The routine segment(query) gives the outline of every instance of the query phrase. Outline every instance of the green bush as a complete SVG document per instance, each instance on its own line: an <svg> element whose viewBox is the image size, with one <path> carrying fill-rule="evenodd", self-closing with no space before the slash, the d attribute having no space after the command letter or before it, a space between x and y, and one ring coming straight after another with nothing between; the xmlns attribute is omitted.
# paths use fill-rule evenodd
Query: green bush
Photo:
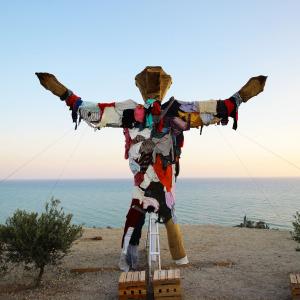
<svg viewBox="0 0 300 300"><path fill-rule="evenodd" d="M6 220L6 224L2 228L0 237L6 248L6 255L7 261L14 263L24 263L26 269L33 266L40 271L36 279L36 285L39 285L46 265L50 264L54 265L58 264L63 257L69 252L73 241L80 237L82 233L82 226L71 224L72 214L65 214L62 208L58 208L60 201L52 198L50 202L45 204L45 211L40 214L18 210L11 217Z"/></svg>
<svg viewBox="0 0 300 300"><path fill-rule="evenodd" d="M296 215L294 215L294 220L292 224L293 224L294 230L292 234L294 240L295 240L300 243L300 214L297 210Z"/></svg>
<svg viewBox="0 0 300 300"><path fill-rule="evenodd" d="M5 255L5 245L2 238L3 225L0 225L0 273L1 273L5 272L7 268L6 264Z"/></svg>

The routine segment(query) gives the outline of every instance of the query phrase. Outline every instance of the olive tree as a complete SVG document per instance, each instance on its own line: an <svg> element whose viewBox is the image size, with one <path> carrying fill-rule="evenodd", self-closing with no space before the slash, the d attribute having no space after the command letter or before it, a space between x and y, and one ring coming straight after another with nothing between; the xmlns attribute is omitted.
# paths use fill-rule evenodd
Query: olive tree
<svg viewBox="0 0 300 300"><path fill-rule="evenodd" d="M300 214L297 210L296 215L294 215L294 221L292 222L294 230L292 233L292 235L293 239L300 243Z"/></svg>
<svg viewBox="0 0 300 300"><path fill-rule="evenodd" d="M0 224L0 273L2 273L6 271L7 269L5 257L5 245L2 238L1 239L4 226Z"/></svg>
<svg viewBox="0 0 300 300"><path fill-rule="evenodd" d="M45 206L45 211L40 214L33 212L27 212L23 210L17 210L12 216L7 219L5 224L2 229L1 239L6 248L6 256L8 261L14 263L24 263L25 268L35 267L39 272L35 282L37 286L40 284L45 266L50 264L54 265L58 264L61 260L69 251L73 241L80 237L82 233L82 226L72 224L72 214L66 214L61 207L59 208L60 201L52 198Z"/></svg>

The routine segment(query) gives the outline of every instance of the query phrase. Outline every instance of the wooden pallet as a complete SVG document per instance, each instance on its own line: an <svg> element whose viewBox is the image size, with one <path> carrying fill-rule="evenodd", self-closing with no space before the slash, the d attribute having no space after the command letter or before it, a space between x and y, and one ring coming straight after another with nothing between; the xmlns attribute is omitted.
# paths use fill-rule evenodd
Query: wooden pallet
<svg viewBox="0 0 300 300"><path fill-rule="evenodd" d="M299 300L300 298L300 274L290 274L290 285L291 289L292 297L293 300Z"/></svg>
<svg viewBox="0 0 300 300"><path fill-rule="evenodd" d="M157 300L181 300L182 298L181 292L180 275L180 270L178 269L173 269L171 270L156 270L154 273L153 279L153 283L154 299Z"/></svg>
<svg viewBox="0 0 300 300"><path fill-rule="evenodd" d="M122 272L119 279L119 300L140 299L146 299L147 293L145 275L145 271L137 271L135 272Z"/></svg>

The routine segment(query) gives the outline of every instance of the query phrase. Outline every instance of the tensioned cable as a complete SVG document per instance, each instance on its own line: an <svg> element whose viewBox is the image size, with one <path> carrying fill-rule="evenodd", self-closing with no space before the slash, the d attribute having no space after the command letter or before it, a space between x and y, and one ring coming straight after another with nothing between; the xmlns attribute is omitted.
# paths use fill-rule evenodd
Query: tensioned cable
<svg viewBox="0 0 300 300"><path fill-rule="evenodd" d="M227 145L231 150L239 161L245 170L248 176L254 184L259 191L261 192L265 199L269 204L272 208L275 215L279 218L280 218L275 209L275 208L270 201L264 191L256 181L249 170L240 157L226 138L221 132L218 126L214 126L217 127L218 132L222 137Z"/></svg>
<svg viewBox="0 0 300 300"><path fill-rule="evenodd" d="M300 171L300 167L295 164L287 159L285 158L281 155L277 153L265 146L258 142L252 138L249 137L244 134L240 134L242 133L238 132L239 135L255 144L266 151L272 154L276 157L286 162L287 163Z"/></svg>
<svg viewBox="0 0 300 300"><path fill-rule="evenodd" d="M85 127L85 128L82 132L79 138L72 151L65 162L65 163L60 172L58 176L51 189L50 190L49 195L47 198L47 199L51 197L53 193L53 192L58 184L60 182L63 175L65 171L71 160L71 159L77 150L82 141L83 138L86 132L87 127Z"/></svg>
<svg viewBox="0 0 300 300"><path fill-rule="evenodd" d="M72 129L69 129L61 135L61 136L50 143L45 147L34 155L29 159L16 168L10 173L5 177L0 180L0 184L5 182L6 181L11 177L29 164L55 145L59 142L68 134L72 131L73 131L73 127Z"/></svg>

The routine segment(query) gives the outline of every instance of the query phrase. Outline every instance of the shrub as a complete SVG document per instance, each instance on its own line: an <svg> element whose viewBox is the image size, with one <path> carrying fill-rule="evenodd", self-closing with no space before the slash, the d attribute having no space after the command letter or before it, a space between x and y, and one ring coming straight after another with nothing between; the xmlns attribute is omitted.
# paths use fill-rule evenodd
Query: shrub
<svg viewBox="0 0 300 300"><path fill-rule="evenodd" d="M298 242L300 243L300 214L297 210L296 215L294 215L294 221L292 223L294 230L292 234L293 239Z"/></svg>
<svg viewBox="0 0 300 300"><path fill-rule="evenodd" d="M5 272L7 268L6 264L5 255L5 245L2 238L1 237L2 237L2 233L4 226L2 225L0 225L0 269L0 273Z"/></svg>
<svg viewBox="0 0 300 300"><path fill-rule="evenodd" d="M18 210L11 217L7 219L6 224L2 229L2 242L6 244L7 261L14 263L24 263L26 269L33 265L39 272L36 281L36 285L39 286L46 265L50 264L54 265L58 264L63 257L68 253L74 240L81 236L82 232L82 226L71 224L72 214L65 214L62 208L58 208L60 201L52 199L45 206L45 211L40 214Z"/></svg>

